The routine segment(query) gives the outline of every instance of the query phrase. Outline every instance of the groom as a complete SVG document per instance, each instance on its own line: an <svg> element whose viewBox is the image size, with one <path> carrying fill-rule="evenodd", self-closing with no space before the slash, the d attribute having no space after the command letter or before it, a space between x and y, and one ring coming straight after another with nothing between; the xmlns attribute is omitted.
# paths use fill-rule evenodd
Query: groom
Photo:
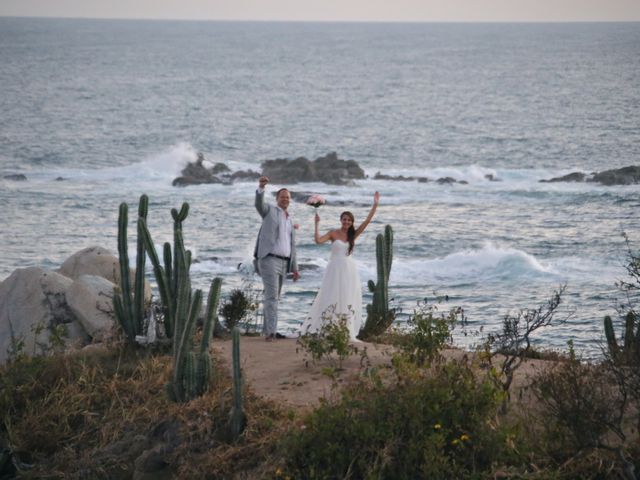
<svg viewBox="0 0 640 480"><path fill-rule="evenodd" d="M264 289L264 317L263 332L267 341L272 341L276 338L278 302L284 278L291 271L294 281L298 280L299 275L296 258L295 241L295 229L288 213L288 209L291 199L290 192L284 187L277 192L275 206L264 202L265 188L269 180L266 176L261 176L255 198L255 207L262 218L262 222L254 252L254 263L257 273L262 277Z"/></svg>

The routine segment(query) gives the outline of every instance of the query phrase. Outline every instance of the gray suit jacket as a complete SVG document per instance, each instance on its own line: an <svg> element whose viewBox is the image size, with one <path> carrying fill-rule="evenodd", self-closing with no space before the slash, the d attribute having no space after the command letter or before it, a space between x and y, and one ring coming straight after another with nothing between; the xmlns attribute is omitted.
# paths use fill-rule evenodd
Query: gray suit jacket
<svg viewBox="0 0 640 480"><path fill-rule="evenodd" d="M255 202L256 209L262 218L262 224L258 236L254 251L254 258L257 260L265 257L272 252L277 240L279 233L279 217L283 214L282 210L265 202L264 197L265 192L256 191ZM291 254L287 270L289 272L298 271L295 243L295 228L291 228Z"/></svg>

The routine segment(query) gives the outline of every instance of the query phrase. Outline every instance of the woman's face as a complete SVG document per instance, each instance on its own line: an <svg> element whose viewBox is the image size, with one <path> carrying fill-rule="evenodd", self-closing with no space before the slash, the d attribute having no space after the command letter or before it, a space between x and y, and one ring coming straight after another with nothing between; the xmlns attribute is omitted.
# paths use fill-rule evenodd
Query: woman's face
<svg viewBox="0 0 640 480"><path fill-rule="evenodd" d="M353 224L353 220L347 215L342 215L340 218L342 229L346 230L350 228Z"/></svg>

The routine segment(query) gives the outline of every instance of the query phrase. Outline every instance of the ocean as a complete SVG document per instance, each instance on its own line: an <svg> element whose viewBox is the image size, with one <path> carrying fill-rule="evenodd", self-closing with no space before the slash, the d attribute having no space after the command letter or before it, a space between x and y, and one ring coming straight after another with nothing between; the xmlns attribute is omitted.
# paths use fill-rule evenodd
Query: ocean
<svg viewBox="0 0 640 480"><path fill-rule="evenodd" d="M585 358L598 357L603 336L602 320L623 299L614 284L625 276L625 231L636 249L640 246L640 186L539 182L575 171L589 172L640 164L640 23L462 24L215 22L0 18L0 176L24 174L26 182L0 178L0 203L2 210L0 281L22 266L56 268L74 252L97 244L117 253L118 204L126 201L134 212L142 192L150 196L149 227L157 244L172 240L171 209L189 201L191 211L184 225L185 240L195 259L192 271L194 287L207 289L213 276L223 277L223 294L247 284L262 285L248 268L260 220L253 206L255 182L175 188L170 183L200 151L210 163L223 162L233 170L259 170L264 159L306 157L313 160L330 152L357 161L369 177L348 187L316 183L289 185L291 190L323 194L330 204L320 209L322 229L337 228L340 211L351 209L359 222L366 216L375 190L381 193L379 212L355 248L366 303L371 300L365 282L375 278L375 237L389 223L395 232L390 294L403 323L424 298L444 311L456 305L464 308L469 331L499 331L504 315L543 305L562 284L567 286L558 316L567 322L535 333L536 347L564 350L569 339ZM291 210L297 223L301 281L287 283L281 305L280 332L295 335L320 284L330 247L313 243L313 208L293 203ZM448 185L373 179L377 172L388 175L448 177L467 182ZM472 346L480 337L458 332L455 343ZM129 233L132 256L135 230Z"/></svg>

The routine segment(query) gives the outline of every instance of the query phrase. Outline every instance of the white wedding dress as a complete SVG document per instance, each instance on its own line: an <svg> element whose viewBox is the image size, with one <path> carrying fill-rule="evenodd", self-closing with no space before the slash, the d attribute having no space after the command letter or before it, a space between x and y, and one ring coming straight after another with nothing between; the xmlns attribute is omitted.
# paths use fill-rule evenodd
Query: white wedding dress
<svg viewBox="0 0 640 480"><path fill-rule="evenodd" d="M362 320L362 296L361 285L356 263L351 255L347 255L349 244L341 240L336 240L332 243L330 258L325 271L321 286L313 303L308 316L301 328L302 334L318 332L326 320L330 320L342 315L346 316L351 339L356 341L356 336L359 332Z"/></svg>

